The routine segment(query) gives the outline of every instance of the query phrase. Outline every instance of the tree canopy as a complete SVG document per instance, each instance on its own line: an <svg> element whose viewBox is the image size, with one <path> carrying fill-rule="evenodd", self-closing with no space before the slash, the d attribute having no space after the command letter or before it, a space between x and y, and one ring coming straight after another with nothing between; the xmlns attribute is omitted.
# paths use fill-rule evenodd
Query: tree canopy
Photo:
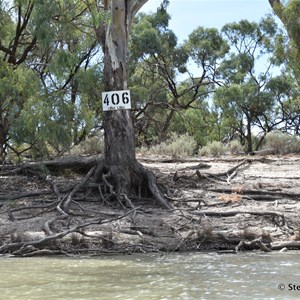
<svg viewBox="0 0 300 300"><path fill-rule="evenodd" d="M287 35L279 27L272 17L266 16L258 23L245 20L224 25L222 29L199 27L194 29L183 43L179 44L175 33L169 27L170 16L167 9L167 1L163 2L156 12L149 14L141 13L129 21L128 50L125 55L128 82L132 95L133 108L132 114L137 146L148 145L168 139L170 132L187 133L194 136L200 147L215 139L222 141L239 139L249 152L254 148L253 134L259 132L264 135L268 132L277 129L295 134L299 132L298 114L299 110L299 1L268 0L285 27ZM97 4L91 1L29 1L0 1L0 155L3 160L8 150L19 154L28 149L33 157L62 154L78 144L83 143L90 136L99 135L103 128L104 117L101 107L101 92L105 90L104 69L105 37L109 22L108 0ZM132 1L134 15L144 3Z"/></svg>

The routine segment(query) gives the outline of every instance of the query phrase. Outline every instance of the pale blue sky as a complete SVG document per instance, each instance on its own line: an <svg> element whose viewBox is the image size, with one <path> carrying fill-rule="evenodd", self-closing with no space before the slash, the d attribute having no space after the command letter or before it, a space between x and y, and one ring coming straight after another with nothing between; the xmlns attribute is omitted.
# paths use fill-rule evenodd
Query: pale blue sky
<svg viewBox="0 0 300 300"><path fill-rule="evenodd" d="M224 24L231 22L237 22L242 19L246 19L250 21L258 21L265 15L272 12L268 0L170 0L170 4L168 10L171 16L170 27L174 32L178 38L180 43L181 42L186 39L191 32L199 26L208 27L214 27L221 29ZM143 6L142 11L147 13L150 12L154 12L163 0L150 0Z"/></svg>

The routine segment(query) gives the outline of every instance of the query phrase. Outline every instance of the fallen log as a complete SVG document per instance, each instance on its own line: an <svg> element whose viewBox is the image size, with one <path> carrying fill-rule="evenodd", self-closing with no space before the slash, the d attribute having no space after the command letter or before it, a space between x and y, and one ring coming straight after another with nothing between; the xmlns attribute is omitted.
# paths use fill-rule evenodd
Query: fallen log
<svg viewBox="0 0 300 300"><path fill-rule="evenodd" d="M69 169L78 172L86 172L103 160L102 157L98 155L94 156L73 157L66 157L60 158L53 160L40 161L32 162L26 162L26 163L14 166L10 165L5 165L1 167L0 175L22 174L26 174L29 172L35 172L39 173L44 172L45 174L45 169L51 172L55 172L56 173L62 170Z"/></svg>
<svg viewBox="0 0 300 300"><path fill-rule="evenodd" d="M284 197L291 198L296 200L300 198L300 194L295 193L283 192L277 191L259 190L247 189L243 189L239 191L239 194L244 195L259 195L262 197L264 196L262 195L272 196L280 198ZM230 194L234 192L234 190L230 188L213 188L211 189L207 189L207 191L219 193L225 193Z"/></svg>
<svg viewBox="0 0 300 300"><path fill-rule="evenodd" d="M275 242L271 243L271 250L280 250L284 248L291 249L300 249L300 241L282 241L280 242Z"/></svg>
<svg viewBox="0 0 300 300"><path fill-rule="evenodd" d="M218 211L220 212L214 211L190 211L189 213L194 215L210 217L231 217L235 216L239 214L247 214L259 216L270 216L274 218L276 217L278 220L279 225L281 226L285 225L285 219L283 214L278 212L272 211L250 211L244 210L246 211L240 210L233 210L229 211Z"/></svg>
<svg viewBox="0 0 300 300"><path fill-rule="evenodd" d="M35 197L43 195L47 195L52 194L52 191L46 190L42 191L35 191L22 193L13 195L14 194L8 195L0 195L0 201L15 200L21 199L24 198L28 198Z"/></svg>
<svg viewBox="0 0 300 300"><path fill-rule="evenodd" d="M248 154L251 155L259 155L263 156L268 155L273 155L277 154L278 151L277 150L272 148L267 148L269 149L265 149L254 151Z"/></svg>

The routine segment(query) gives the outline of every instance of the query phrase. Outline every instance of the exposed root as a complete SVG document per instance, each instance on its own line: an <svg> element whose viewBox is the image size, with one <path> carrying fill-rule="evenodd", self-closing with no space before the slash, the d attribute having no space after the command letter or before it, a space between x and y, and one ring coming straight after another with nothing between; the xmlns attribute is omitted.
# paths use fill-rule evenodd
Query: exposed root
<svg viewBox="0 0 300 300"><path fill-rule="evenodd" d="M220 185L220 177L214 177L218 185L206 180L198 181L193 170L183 166L184 174L180 174L172 181L172 171L160 180L170 188L163 194L159 188L155 175L136 161L128 162L126 171L118 177L117 172L122 173L122 166L107 167L104 160L98 160L97 164L85 169L85 177L78 177L75 173L71 173L71 177L66 178L49 175L49 169L46 176L36 176L29 181L27 176L0 176L0 217L2 221L0 225L0 253L22 256L87 254L92 255L100 255L106 253L122 253L164 251L185 251L216 250L222 253L236 253L245 250L261 249L263 251L287 249L300 249L299 236L297 232L299 225L298 214L299 204L298 199L299 193L298 189L283 188L275 183L270 186L263 185L264 189L258 184L252 185L249 178L238 175L234 180L242 183L230 188L226 185ZM227 168L230 172L219 173L224 182L231 183L236 172L242 169ZM130 174L130 180L121 189L124 174ZM224 198L218 197L217 193L225 193ZM171 202L174 208L170 214ZM233 197L237 197L239 201L233 201Z"/></svg>
<svg viewBox="0 0 300 300"><path fill-rule="evenodd" d="M247 247L257 247L264 252L269 252L273 251L262 242L262 238L260 237L251 241L243 241L245 240L240 241L240 243L235 247L235 251L238 252L241 248L246 246Z"/></svg>
<svg viewBox="0 0 300 300"><path fill-rule="evenodd" d="M0 247L0 254L9 252L18 253L17 251L23 249L21 248L33 249L35 252L35 246L38 246L46 243L50 241L61 239L67 235L68 235L75 232L81 233L81 229L94 225L101 225L115 221L126 217L134 212L134 210L132 210L120 216L109 220L107 220L99 219L78 225L62 231L58 233L48 235L43 238L37 240L31 241L22 241L14 242L7 244L4 245ZM26 251L29 252L31 251Z"/></svg>

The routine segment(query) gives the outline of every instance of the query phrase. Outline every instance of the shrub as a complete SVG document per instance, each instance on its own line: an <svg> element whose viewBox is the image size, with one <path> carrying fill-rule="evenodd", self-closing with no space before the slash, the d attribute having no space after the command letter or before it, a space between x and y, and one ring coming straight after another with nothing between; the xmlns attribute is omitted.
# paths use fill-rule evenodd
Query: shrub
<svg viewBox="0 0 300 300"><path fill-rule="evenodd" d="M263 148L266 149L270 148L275 150L275 152L279 154L296 153L300 153L300 141L298 137L289 135L290 134L279 132L281 131L275 131L271 132L266 135L265 142Z"/></svg>
<svg viewBox="0 0 300 300"><path fill-rule="evenodd" d="M139 151L142 154L168 155L184 157L191 156L195 153L195 150L197 146L195 139L187 134L178 135L177 133L172 133L169 139L156 145L147 148L143 147L140 148Z"/></svg>
<svg viewBox="0 0 300 300"><path fill-rule="evenodd" d="M87 138L84 142L83 140L79 145L77 145L71 149L70 154L75 155L94 155L99 154L104 152L104 141L101 137L97 136Z"/></svg>
<svg viewBox="0 0 300 300"><path fill-rule="evenodd" d="M217 141L212 141L214 142L209 142L207 145L200 149L199 154L202 156L213 156L215 157L220 156L225 154L226 148L222 143Z"/></svg>
<svg viewBox="0 0 300 300"><path fill-rule="evenodd" d="M234 140L230 142L228 146L229 150L232 155L236 155L242 152L244 152L243 146L241 144L238 140Z"/></svg>

